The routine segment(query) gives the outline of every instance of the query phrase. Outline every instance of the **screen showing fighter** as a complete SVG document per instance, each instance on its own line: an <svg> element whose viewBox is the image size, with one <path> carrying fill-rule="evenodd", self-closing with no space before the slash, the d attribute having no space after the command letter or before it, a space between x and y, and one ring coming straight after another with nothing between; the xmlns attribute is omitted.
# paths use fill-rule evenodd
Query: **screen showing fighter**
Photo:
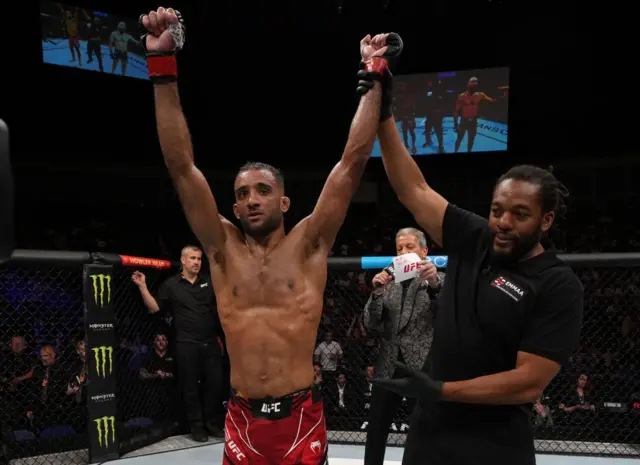
<svg viewBox="0 0 640 465"><path fill-rule="evenodd" d="M490 68L414 75L396 76L394 84L394 116L406 147L413 156L443 153L507 151L508 129L509 68ZM372 157L381 157L379 142L376 140Z"/></svg>
<svg viewBox="0 0 640 465"><path fill-rule="evenodd" d="M137 20L120 17L68 4L42 1L40 13L41 18L43 62L50 64L148 80L148 70L143 50L139 42Z"/></svg>

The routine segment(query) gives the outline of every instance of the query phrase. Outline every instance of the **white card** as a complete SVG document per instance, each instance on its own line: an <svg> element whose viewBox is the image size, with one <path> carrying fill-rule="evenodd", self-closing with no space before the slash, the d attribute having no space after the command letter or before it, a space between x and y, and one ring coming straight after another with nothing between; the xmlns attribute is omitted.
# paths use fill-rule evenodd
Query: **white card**
<svg viewBox="0 0 640 465"><path fill-rule="evenodd" d="M395 281L399 283L411 279L413 279L419 276L420 270L418 263L422 261L418 255L414 253L409 253L394 257L393 261Z"/></svg>

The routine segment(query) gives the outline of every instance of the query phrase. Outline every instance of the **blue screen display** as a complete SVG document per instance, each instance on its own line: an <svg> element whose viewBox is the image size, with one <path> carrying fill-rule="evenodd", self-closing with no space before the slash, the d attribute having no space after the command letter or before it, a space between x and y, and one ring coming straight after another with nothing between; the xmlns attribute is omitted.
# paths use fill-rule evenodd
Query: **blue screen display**
<svg viewBox="0 0 640 465"><path fill-rule="evenodd" d="M48 64L148 80L148 71L143 50L139 42L137 20L86 9L68 4L42 1L40 14L41 20L43 61Z"/></svg>
<svg viewBox="0 0 640 465"><path fill-rule="evenodd" d="M401 76L394 77L394 115L402 138L410 154L417 156L444 153L506 151L508 142L509 68L490 68L481 69ZM376 139L372 157L381 157L380 145Z"/></svg>

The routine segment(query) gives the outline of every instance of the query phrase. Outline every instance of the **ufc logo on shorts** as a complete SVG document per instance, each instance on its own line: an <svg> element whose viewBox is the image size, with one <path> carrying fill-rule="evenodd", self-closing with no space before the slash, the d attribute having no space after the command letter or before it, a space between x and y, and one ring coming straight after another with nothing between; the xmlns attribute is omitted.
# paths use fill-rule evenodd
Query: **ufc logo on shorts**
<svg viewBox="0 0 640 465"><path fill-rule="evenodd" d="M242 460L243 459L247 457L241 452L241 451L235 443L234 441L230 440L227 444L229 448L235 455L238 460Z"/></svg>
<svg viewBox="0 0 640 465"><path fill-rule="evenodd" d="M280 411L280 402L275 403L271 404L266 404L266 403L262 405L261 412L269 414L270 413L279 413Z"/></svg>

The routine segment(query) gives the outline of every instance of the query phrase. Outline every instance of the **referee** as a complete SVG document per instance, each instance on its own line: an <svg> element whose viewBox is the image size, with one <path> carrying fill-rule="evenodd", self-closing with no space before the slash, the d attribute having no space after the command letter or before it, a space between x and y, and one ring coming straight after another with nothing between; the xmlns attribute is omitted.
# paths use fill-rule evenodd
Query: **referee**
<svg viewBox="0 0 640 465"><path fill-rule="evenodd" d="M426 364L421 371L404 367L405 376L400 379L375 381L379 385L399 394L418 399L404 451L403 464L460 465L501 463L531 465L536 463L530 415L532 406L578 345L583 315L583 289L578 277L548 247L546 235L557 216L564 214L567 190L548 170L526 165L513 167L498 180L495 187L488 220L449 203L428 186L422 173L405 148L394 120L390 118L380 124L378 133L385 167L396 194L434 241L444 247L449 256L447 279L440 295L438 316L434 324L434 339Z"/></svg>
<svg viewBox="0 0 640 465"><path fill-rule="evenodd" d="M217 424L224 413L222 409L222 388L223 384L222 347L219 337L221 329L215 310L214 293L210 277L201 274L202 251L197 246L184 246L181 255L181 272L167 279L161 286L155 298L149 293L144 275L138 271L133 273L132 280L138 286L145 304L152 314L159 311L172 312L175 332L175 350L179 382L183 396L186 415L190 425L193 439L198 442L207 442L209 434L214 437L223 437L222 433ZM201 402L201 385L203 402Z"/></svg>

